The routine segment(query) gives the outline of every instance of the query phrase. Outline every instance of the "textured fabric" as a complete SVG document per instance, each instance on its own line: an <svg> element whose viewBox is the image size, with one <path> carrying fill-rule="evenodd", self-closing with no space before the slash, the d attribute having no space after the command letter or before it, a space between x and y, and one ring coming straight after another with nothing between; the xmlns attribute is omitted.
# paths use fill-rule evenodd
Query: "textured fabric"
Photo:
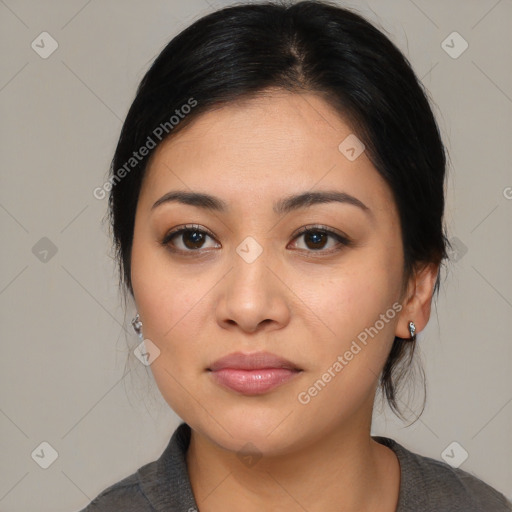
<svg viewBox="0 0 512 512"><path fill-rule="evenodd" d="M502 494L472 475L460 469L455 469L443 462L410 452L391 438L373 436L374 440L392 449L397 455L401 468L401 480L398 506L396 512L505 512L512 511L512 504ZM195 502L187 472L186 461L186 452L189 444L191 431L187 424L182 423L173 434L167 447L159 459L143 466L136 472L104 490L81 512L195 512L199 510Z"/></svg>

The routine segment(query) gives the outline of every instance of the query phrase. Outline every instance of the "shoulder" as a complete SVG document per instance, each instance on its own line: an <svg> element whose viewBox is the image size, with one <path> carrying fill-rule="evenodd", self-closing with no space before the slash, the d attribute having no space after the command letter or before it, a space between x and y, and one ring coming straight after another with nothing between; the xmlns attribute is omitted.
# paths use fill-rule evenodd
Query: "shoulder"
<svg viewBox="0 0 512 512"><path fill-rule="evenodd" d="M103 490L82 512L156 512L180 510L190 511L197 510L187 471L186 453L190 438L190 427L185 423L181 423L173 434L166 447L159 458L142 466L135 472Z"/></svg>
<svg viewBox="0 0 512 512"><path fill-rule="evenodd" d="M477 477L459 468L455 468L444 462L414 453L408 450L392 439L383 437L374 437L375 440L391 448L396 454L399 460L401 468L401 479L398 512L408 512L414 510L445 512L512 512L512 505L504 495Z"/></svg>
<svg viewBox="0 0 512 512"><path fill-rule="evenodd" d="M152 512L155 510L145 496L142 491L137 473L133 473L105 489L84 508L79 512L116 512L120 510L124 512Z"/></svg>

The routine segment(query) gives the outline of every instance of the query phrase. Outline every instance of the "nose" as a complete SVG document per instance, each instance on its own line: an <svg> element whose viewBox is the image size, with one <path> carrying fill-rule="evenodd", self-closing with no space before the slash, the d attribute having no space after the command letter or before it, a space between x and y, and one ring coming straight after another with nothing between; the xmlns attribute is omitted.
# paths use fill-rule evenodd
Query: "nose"
<svg viewBox="0 0 512 512"><path fill-rule="evenodd" d="M290 321L289 299L291 292L278 276L279 272L267 251L263 251L254 261L245 259L235 252L233 259L233 266L231 270L222 281L219 298L216 309L217 321L225 329L238 329L248 333L254 333L261 330L269 331L282 328Z"/></svg>

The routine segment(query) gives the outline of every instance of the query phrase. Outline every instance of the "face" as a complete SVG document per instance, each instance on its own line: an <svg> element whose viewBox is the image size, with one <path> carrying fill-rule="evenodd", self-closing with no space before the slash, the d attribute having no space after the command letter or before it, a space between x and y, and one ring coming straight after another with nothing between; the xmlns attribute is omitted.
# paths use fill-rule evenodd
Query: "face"
<svg viewBox="0 0 512 512"><path fill-rule="evenodd" d="M263 454L276 454L302 446L335 431L357 436L362 424L369 426L377 381L392 345L399 315L403 277L403 251L398 214L391 191L366 156L352 139L338 146L353 133L349 125L317 95L275 92L208 112L159 146L150 160L137 205L132 253L132 282L135 300L143 325L144 336L161 352L150 366L162 395L175 412L195 430L219 446L236 452L250 440ZM263 352L287 360L292 369L259 356L251 362L267 370L235 369L232 361L219 370L216 361L233 353L249 355ZM204 193L217 199L207 203L176 198L153 205L169 192ZM338 200L285 201L305 193L338 194Z"/></svg>

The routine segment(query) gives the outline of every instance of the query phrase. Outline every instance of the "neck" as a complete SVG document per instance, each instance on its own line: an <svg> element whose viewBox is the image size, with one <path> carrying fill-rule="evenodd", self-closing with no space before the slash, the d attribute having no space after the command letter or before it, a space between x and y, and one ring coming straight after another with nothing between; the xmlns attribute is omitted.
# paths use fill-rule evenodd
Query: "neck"
<svg viewBox="0 0 512 512"><path fill-rule="evenodd" d="M398 460L391 450L371 439L369 422L359 421L348 427L335 429L327 435L323 434L306 446L302 446L283 456L262 456L258 461L247 459L245 463L235 453L225 450L212 442L206 437L193 430L187 456L188 471L193 491L201 512L242 510L249 512L265 510L322 512L337 511L364 511L395 512L397 503L400 477Z"/></svg>

